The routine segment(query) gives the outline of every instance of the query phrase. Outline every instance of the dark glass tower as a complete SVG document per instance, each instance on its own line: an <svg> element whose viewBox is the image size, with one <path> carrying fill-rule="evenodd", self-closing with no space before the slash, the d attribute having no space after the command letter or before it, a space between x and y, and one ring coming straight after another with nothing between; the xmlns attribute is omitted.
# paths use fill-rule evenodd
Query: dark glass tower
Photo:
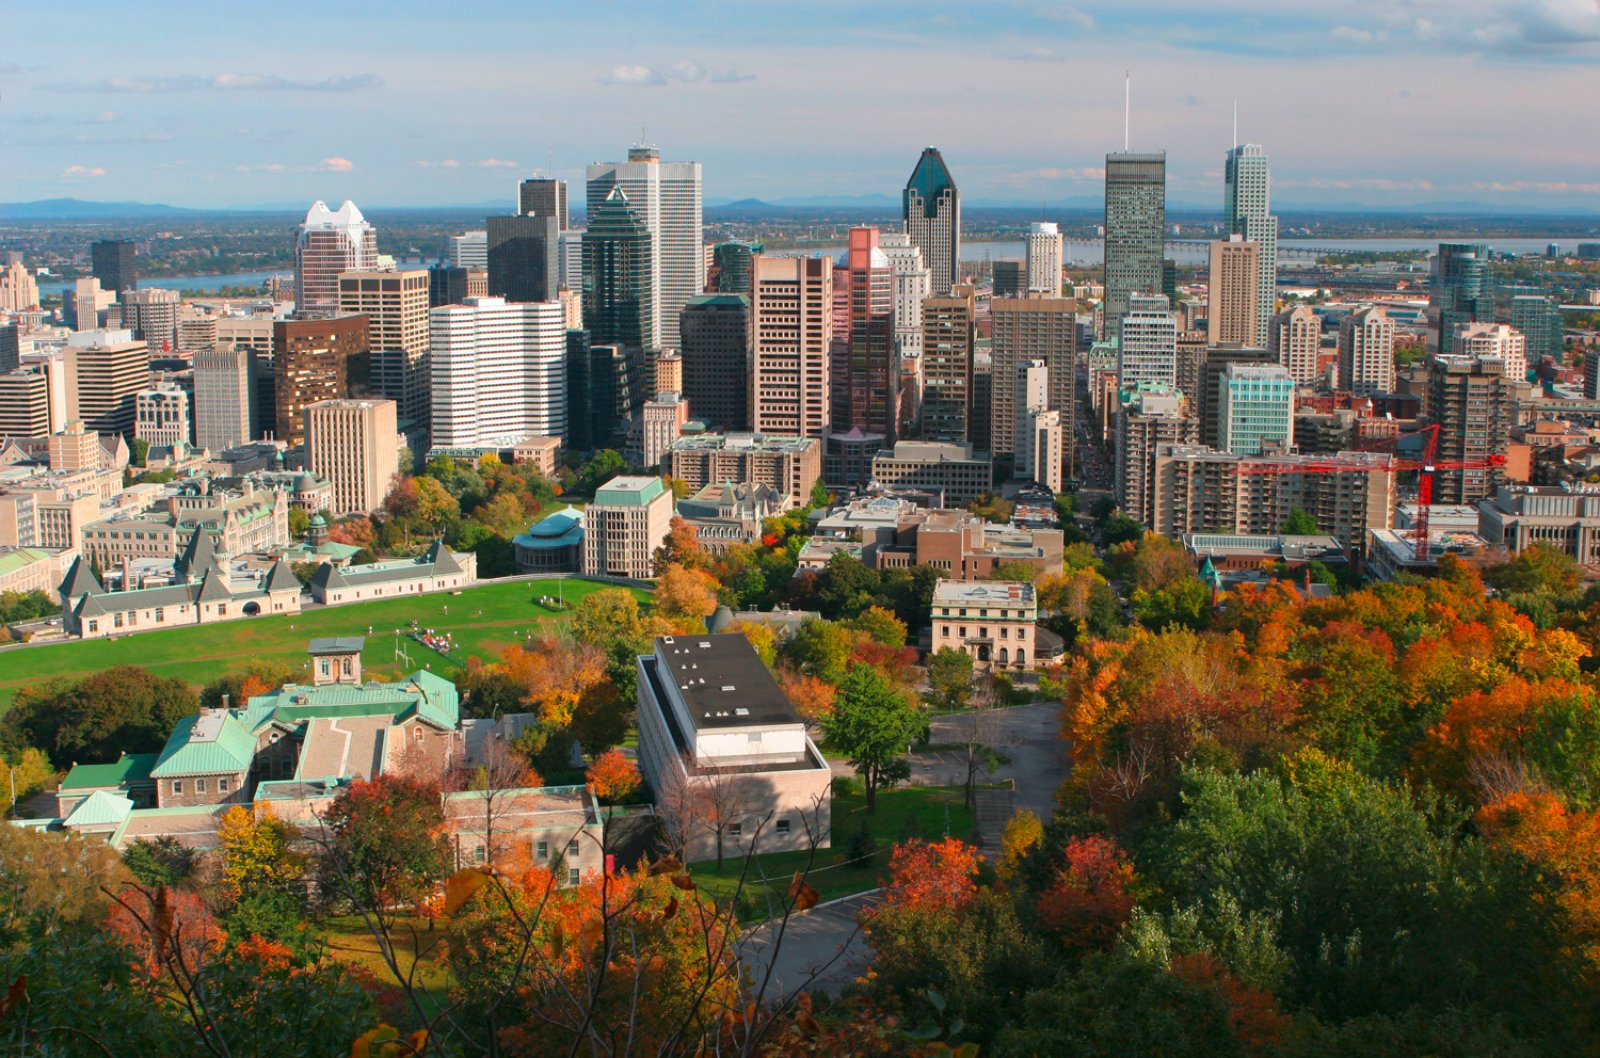
<svg viewBox="0 0 1600 1058"><path fill-rule="evenodd" d="M1483 244L1440 243L1435 261L1430 303L1438 312L1437 348L1441 354L1453 353L1454 329L1459 325L1491 317L1484 284L1489 254L1488 246Z"/></svg>
<svg viewBox="0 0 1600 1058"><path fill-rule="evenodd" d="M560 283L559 254L559 226L554 216L493 216L486 219L488 278L488 293L515 302L545 302L557 300Z"/></svg>
<svg viewBox="0 0 1600 1058"><path fill-rule="evenodd" d="M620 187L613 187L588 221L588 226L583 236L583 294L584 322L595 344L617 344L641 351L655 348L657 338L653 330L653 276L651 235L644 221Z"/></svg>
<svg viewBox="0 0 1600 1058"><path fill-rule="evenodd" d="M569 229L569 219L567 185L565 181L547 178L529 178L520 182L518 194L518 213L525 215L535 215L541 217L555 217L560 231Z"/></svg>
<svg viewBox="0 0 1600 1058"><path fill-rule="evenodd" d="M1105 276L1104 324L1107 337L1120 336L1121 317L1128 311L1129 299L1135 294L1158 295L1164 288L1163 252L1165 221L1165 152L1147 154L1117 153L1107 154L1104 216Z"/></svg>
<svg viewBox="0 0 1600 1058"><path fill-rule="evenodd" d="M752 257L764 251L761 245L735 241L715 245L713 253L713 264L717 271L716 289L718 293L751 295L752 291Z"/></svg>
<svg viewBox="0 0 1600 1058"><path fill-rule="evenodd" d="M91 264L93 276L99 280L102 289L118 294L126 290L137 289L137 257L136 244L129 241L102 241L91 244Z"/></svg>
<svg viewBox="0 0 1600 1058"><path fill-rule="evenodd" d="M903 193L903 214L906 232L922 253L924 263L931 275L931 291L934 296L948 296L960 280L960 202L958 189L938 149L930 146L924 149Z"/></svg>
<svg viewBox="0 0 1600 1058"><path fill-rule="evenodd" d="M750 430L749 392L752 366L751 300L745 295L723 293L693 298L679 317L684 397L689 401L690 415L725 431Z"/></svg>

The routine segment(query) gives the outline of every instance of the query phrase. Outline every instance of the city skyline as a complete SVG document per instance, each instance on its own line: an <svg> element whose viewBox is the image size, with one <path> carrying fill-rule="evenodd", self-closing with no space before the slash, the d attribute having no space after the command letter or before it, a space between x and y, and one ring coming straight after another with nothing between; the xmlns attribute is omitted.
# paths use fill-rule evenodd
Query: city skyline
<svg viewBox="0 0 1600 1058"><path fill-rule="evenodd" d="M0 67L0 133L13 148L0 161L9 200L72 197L234 208L316 198L423 206L512 200L518 180L542 170L576 185L585 167L644 135L671 155L704 163L707 199L895 193L913 151L937 143L970 201L1058 201L1095 196L1103 156L1122 142L1122 71L1133 71L1132 148L1168 151L1173 204L1217 202L1235 98L1240 101L1239 141L1265 144L1273 156L1279 207L1475 203L1502 208L1600 208L1600 189L1555 100L1580 98L1600 56L1600 11L1568 1L1353 4L1314 14L1238 0L1199 13L1171 4L1053 6L1018 4L994 10L888 3L866 10L823 2L815 18L796 24L762 4L729 11L696 4L669 12L618 2L611 18L560 10L539 13L539 28L564 46L528 63L524 36L502 32L518 9L493 1L443 22L432 7L400 0L376 20L288 0L275 20L223 25L192 4L169 4L156 22L119 5L86 3L84 15L107 31L59 38L42 8L12 13L17 53ZM1312 99L1336 100L1343 136L1304 118ZM137 42L160 31L169 48L163 64L135 58L156 53ZM932 81L916 74L943 61L953 76ZM306 46L307 32L341 43L338 48Z"/></svg>

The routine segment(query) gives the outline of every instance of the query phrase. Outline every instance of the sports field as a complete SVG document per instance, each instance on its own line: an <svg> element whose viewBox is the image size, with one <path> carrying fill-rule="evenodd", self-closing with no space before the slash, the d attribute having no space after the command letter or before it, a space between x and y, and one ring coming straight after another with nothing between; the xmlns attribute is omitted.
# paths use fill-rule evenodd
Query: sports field
<svg viewBox="0 0 1600 1058"><path fill-rule="evenodd" d="M114 665L135 664L160 675L180 677L198 687L257 658L283 662L307 672L307 640L321 636L368 636L363 661L364 671L383 678L424 667L448 677L464 666L469 655L493 661L506 646L519 641L541 623L565 620L579 599L610 586L592 581L568 579L500 582L451 593L438 593L315 609L295 615L278 615L135 634L115 639L88 640L0 650L0 713L7 709L19 687L60 677L75 679ZM413 622L440 635L452 632L458 648L445 657L406 635ZM567 609L543 606L538 599L561 595ZM644 602L648 593L629 588Z"/></svg>

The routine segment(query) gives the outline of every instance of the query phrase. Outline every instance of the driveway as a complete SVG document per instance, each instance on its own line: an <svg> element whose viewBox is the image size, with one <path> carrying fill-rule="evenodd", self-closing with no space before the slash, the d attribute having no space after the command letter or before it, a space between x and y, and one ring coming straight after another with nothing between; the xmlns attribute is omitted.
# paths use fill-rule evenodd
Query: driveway
<svg viewBox="0 0 1600 1058"><path fill-rule="evenodd" d="M781 1002L799 991L836 995L864 973L873 955L856 922L861 911L881 899L877 890L829 902L791 916L786 925L771 923L753 928L740 941L739 950L754 989L764 991L765 1002Z"/></svg>
<svg viewBox="0 0 1600 1058"><path fill-rule="evenodd" d="M932 720L930 743L937 746L954 746L966 743L976 722L980 741L1010 759L990 773L980 771L979 782L986 785L1010 781L1014 786L1014 807L1030 809L1046 821L1054 814L1056 790L1068 772L1065 748L1059 737L1060 702L1051 701L979 713L968 713L937 717ZM912 782L924 785L963 785L966 773L965 754L961 750L944 749L912 754Z"/></svg>

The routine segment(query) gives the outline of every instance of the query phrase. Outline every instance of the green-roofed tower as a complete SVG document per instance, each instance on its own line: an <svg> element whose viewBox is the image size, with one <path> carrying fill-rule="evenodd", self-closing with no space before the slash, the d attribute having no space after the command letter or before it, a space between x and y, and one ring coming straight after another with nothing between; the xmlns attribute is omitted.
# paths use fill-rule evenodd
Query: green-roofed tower
<svg viewBox="0 0 1600 1058"><path fill-rule="evenodd" d="M934 296L948 296L960 280L960 202L958 190L938 148L930 146L924 149L903 193L903 213L906 232L922 254L924 262L931 275L931 291Z"/></svg>

